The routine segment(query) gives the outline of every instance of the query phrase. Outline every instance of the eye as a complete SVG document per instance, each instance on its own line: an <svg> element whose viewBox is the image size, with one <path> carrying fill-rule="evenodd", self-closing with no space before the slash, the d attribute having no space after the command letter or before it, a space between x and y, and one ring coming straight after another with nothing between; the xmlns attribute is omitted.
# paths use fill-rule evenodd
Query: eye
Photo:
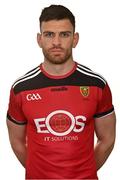
<svg viewBox="0 0 120 180"><path fill-rule="evenodd" d="M45 32L44 34L44 38L45 37L49 38L54 37L54 33L52 32Z"/></svg>
<svg viewBox="0 0 120 180"><path fill-rule="evenodd" d="M72 34L69 32L62 32L61 31L60 36L66 38L70 36Z"/></svg>

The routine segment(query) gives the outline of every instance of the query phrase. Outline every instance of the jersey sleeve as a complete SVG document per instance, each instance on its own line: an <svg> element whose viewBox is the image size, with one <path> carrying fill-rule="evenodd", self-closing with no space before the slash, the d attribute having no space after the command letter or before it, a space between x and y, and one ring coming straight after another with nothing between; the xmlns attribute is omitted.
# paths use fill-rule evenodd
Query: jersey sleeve
<svg viewBox="0 0 120 180"><path fill-rule="evenodd" d="M12 88L10 92L10 95L8 108L7 115L7 119L19 125L23 125L27 123L27 121L22 110L22 107L21 98L20 94L16 94L14 93L14 89Z"/></svg>
<svg viewBox="0 0 120 180"><path fill-rule="evenodd" d="M99 99L97 107L96 113L94 117L97 118L98 118L108 115L114 111L114 107L112 103L112 96L111 91L107 83L106 83L105 87L102 89L103 90L99 92Z"/></svg>

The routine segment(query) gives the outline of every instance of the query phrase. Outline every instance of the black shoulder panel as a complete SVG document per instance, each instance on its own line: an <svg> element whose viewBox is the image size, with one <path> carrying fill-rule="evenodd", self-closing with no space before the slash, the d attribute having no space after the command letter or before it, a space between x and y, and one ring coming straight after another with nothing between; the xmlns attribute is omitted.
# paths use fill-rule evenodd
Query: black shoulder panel
<svg viewBox="0 0 120 180"><path fill-rule="evenodd" d="M30 78L23 78L22 81L18 81L14 86L14 90L15 94L16 94L22 91L37 89L49 87L54 86L96 86L102 88L104 88L105 84L101 79L96 77L96 76L87 75L76 70L75 72L68 77L60 79L52 79L46 76L41 72L34 77Z"/></svg>

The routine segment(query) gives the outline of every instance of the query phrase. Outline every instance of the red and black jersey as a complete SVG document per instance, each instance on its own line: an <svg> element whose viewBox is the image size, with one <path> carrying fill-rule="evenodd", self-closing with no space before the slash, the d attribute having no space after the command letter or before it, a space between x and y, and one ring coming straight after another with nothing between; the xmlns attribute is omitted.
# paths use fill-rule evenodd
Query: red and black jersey
<svg viewBox="0 0 120 180"><path fill-rule="evenodd" d="M103 78L86 67L76 63L72 71L63 76L52 76L45 72L42 66L42 64L17 80L12 87L10 96L9 107L7 116L10 121L19 125L27 125L27 149L26 172L26 179L97 179L97 175L94 154L94 123L96 119L108 115L114 111L111 94L108 84Z"/></svg>

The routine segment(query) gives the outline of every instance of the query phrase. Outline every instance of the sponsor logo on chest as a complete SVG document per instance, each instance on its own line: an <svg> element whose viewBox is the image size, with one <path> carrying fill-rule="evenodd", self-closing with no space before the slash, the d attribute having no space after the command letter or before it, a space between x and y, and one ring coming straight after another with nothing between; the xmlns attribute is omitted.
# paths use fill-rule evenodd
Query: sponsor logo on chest
<svg viewBox="0 0 120 180"><path fill-rule="evenodd" d="M38 133L50 133L56 136L63 136L67 135L71 132L74 131L72 132L78 133L83 131L85 126L86 118L85 116L81 115L75 116L70 113L70 112L63 110L57 110L52 112L46 117L45 117L34 119L34 120L37 130Z"/></svg>

